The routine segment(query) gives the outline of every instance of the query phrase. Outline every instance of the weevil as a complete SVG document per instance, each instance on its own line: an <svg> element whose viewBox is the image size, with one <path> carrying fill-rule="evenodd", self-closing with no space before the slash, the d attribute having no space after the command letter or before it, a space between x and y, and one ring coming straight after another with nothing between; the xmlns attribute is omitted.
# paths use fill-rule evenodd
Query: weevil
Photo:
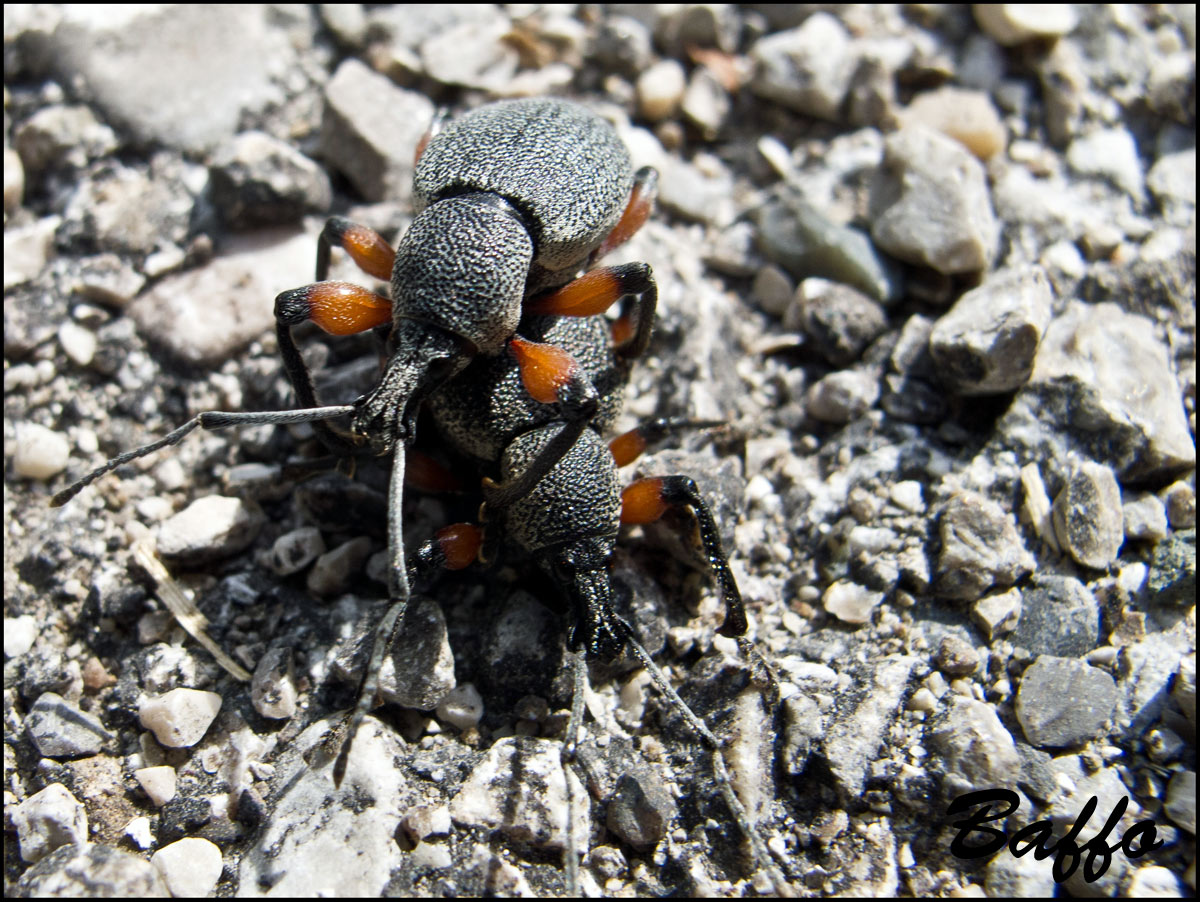
<svg viewBox="0 0 1200 902"><path fill-rule="evenodd" d="M719 741L677 696L629 627L612 609L608 569L620 522L650 522L674 505L691 509L727 610L721 633L740 638L748 625L712 516L692 481L684 475L638 481L621 493L616 469L641 453L636 446L679 423L659 422L606 444L598 434L616 419L629 363L647 350L658 292L649 266L641 264L594 268L593 264L636 232L652 212L656 176L650 168L633 173L628 151L605 120L575 104L550 98L491 103L443 126L439 119L419 148L414 177L415 218L395 250L378 233L342 218L330 218L319 239L315 283L281 293L274 304L280 353L300 407L293 411L203 413L159 441L119 456L53 497L61 505L96 478L138 457L177 442L198 427L307 423L334 454L348 457L365 452L392 458L387 510L389 611L381 620L355 708L329 750L335 783L341 784L356 728L374 703L382 656L403 624L414 577L490 559L501 533L534 558L571 603L568 645L573 653L575 694L562 757L569 764L582 720L583 659L608 660L630 651L711 752L719 775L724 773ZM450 526L406 560L402 516L407 454L416 439L418 413L427 407L447 441L478 463L484 474L479 523ZM350 405L321 406L291 329L308 320L336 336L386 328L386 360L376 387ZM327 281L334 247L343 250L365 273L391 284L388 298L349 282ZM765 852L725 776L721 789L760 864L766 865ZM566 850L568 886L578 892L574 838ZM611 328L602 312L624 298L625 310ZM330 423L349 416L348 431Z"/></svg>

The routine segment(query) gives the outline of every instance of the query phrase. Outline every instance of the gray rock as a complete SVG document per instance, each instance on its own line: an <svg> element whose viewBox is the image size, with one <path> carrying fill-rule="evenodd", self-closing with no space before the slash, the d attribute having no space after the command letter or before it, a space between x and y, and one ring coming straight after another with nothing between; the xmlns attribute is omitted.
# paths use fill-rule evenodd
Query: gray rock
<svg viewBox="0 0 1200 902"><path fill-rule="evenodd" d="M1125 890L1130 898L1184 898L1191 894L1181 879L1166 867L1156 866L1144 866L1136 869Z"/></svg>
<svg viewBox="0 0 1200 902"><path fill-rule="evenodd" d="M938 516L938 528L942 544L935 587L942 597L965 601L976 601L992 586L1007 587L1034 568L1035 561L1025 548L1011 516L993 502L979 494L964 492L956 495L944 504Z"/></svg>
<svg viewBox="0 0 1200 902"><path fill-rule="evenodd" d="M1146 318L1124 312L1113 303L1085 304L1073 302L1049 326L1037 353L1030 388L1045 395L1041 416L1085 448L1085 457L1112 466L1123 479L1153 480L1195 465L1195 450L1175 377L1164 347Z"/></svg>
<svg viewBox="0 0 1200 902"><path fill-rule="evenodd" d="M992 211L983 167L957 141L921 126L908 127L889 136L885 143L885 156L871 183L869 209L872 237L883 250L902 260L929 267L941 273L954 274L987 269L995 254L1000 229Z"/></svg>
<svg viewBox="0 0 1200 902"><path fill-rule="evenodd" d="M43 692L34 703L25 720L25 726L30 738L42 756L57 758L73 758L96 754L111 736L102 723L95 717L53 692Z"/></svg>
<svg viewBox="0 0 1200 902"><path fill-rule="evenodd" d="M1152 166L1147 176L1147 185L1167 214L1168 221L1185 228L1194 220L1196 201L1196 148L1191 149L1163 155Z"/></svg>
<svg viewBox="0 0 1200 902"><path fill-rule="evenodd" d="M732 100L727 90L710 70L701 66L694 70L688 82L680 107L683 116L708 140L716 140L732 110Z"/></svg>
<svg viewBox="0 0 1200 902"><path fill-rule="evenodd" d="M688 162L672 160L661 168L659 186L659 201L664 207L691 221L724 226L730 224L736 216L731 200L732 190L732 179L727 169L721 164L702 167Z"/></svg>
<svg viewBox="0 0 1200 902"><path fill-rule="evenodd" d="M220 364L275 326L271 299L285 286L303 283L312 266L316 237L293 228L277 228L232 238L223 244L221 253L202 267L162 279L128 305L127 310L144 337L167 350L172 357L191 366L205 368Z"/></svg>
<svg viewBox="0 0 1200 902"><path fill-rule="evenodd" d="M295 222L306 212L326 213L331 203L331 188L328 176L316 163L286 143L257 130L241 133L218 149L210 163L211 197L227 224L241 229Z"/></svg>
<svg viewBox="0 0 1200 902"><path fill-rule="evenodd" d="M510 737L497 741L477 764L450 803L451 816L456 823L499 831L518 841L531 843L539 847L561 849L565 845L567 820L566 779L574 782L573 793L576 799L586 798L586 792L571 768L564 772L560 759L560 744L552 741ZM586 835L588 824L586 807L579 804L576 808L575 836ZM512 773L522 773L523 789L519 794L513 795Z"/></svg>
<svg viewBox="0 0 1200 902"><path fill-rule="evenodd" d="M1006 591L994 593L985 596L975 603L972 613L976 623L981 626L990 640L1015 628L1022 613L1022 594L1016 587Z"/></svg>
<svg viewBox="0 0 1200 902"><path fill-rule="evenodd" d="M734 7L726 4L710 3L681 4L661 10L658 15L654 30L655 41L667 53L676 57L682 57L689 47L714 47L729 54L737 51L741 28L741 13Z"/></svg>
<svg viewBox="0 0 1200 902"><path fill-rule="evenodd" d="M1167 792L1164 809L1171 820L1194 836L1196 832L1196 771L1182 770L1177 772L1172 776Z"/></svg>
<svg viewBox="0 0 1200 902"><path fill-rule="evenodd" d="M1053 877L1054 858L1050 857L1039 860L1031 853L1018 858L1006 853L1002 853L993 857L988 863L985 873L984 886L989 898L1052 898L1056 895L1057 885Z"/></svg>
<svg viewBox="0 0 1200 902"><path fill-rule="evenodd" d="M267 651L258 662L251 684L251 701L256 711L262 716L273 719L289 719L297 710L297 692L293 668L293 653L291 648L272 648Z"/></svg>
<svg viewBox="0 0 1200 902"><path fill-rule="evenodd" d="M1003 725L993 708L981 702L956 695L945 715L930 726L930 743L939 754L945 774L944 792L949 798L977 789L1012 785L1020 775L1021 764L1012 736Z"/></svg>
<svg viewBox="0 0 1200 902"><path fill-rule="evenodd" d="M929 348L942 382L956 392L966 395L985 395L1017 390L1032 374L1036 349L1050 319L1053 296L1048 282L1041 268L1003 270L989 276L983 284L960 297L951 310L937 321L931 333Z"/></svg>
<svg viewBox="0 0 1200 902"><path fill-rule="evenodd" d="M845 424L859 418L878 400L880 392L878 379L868 371L856 369L838 371L827 375L814 384L806 395L806 406L808 414L815 419L830 423Z"/></svg>
<svg viewBox="0 0 1200 902"><path fill-rule="evenodd" d="M181 512L168 519L160 526L157 541L157 551L164 559L182 566L196 566L231 555L249 546L255 539L265 520L265 516L257 504L236 498L211 495L196 500Z"/></svg>
<svg viewBox="0 0 1200 902"><path fill-rule="evenodd" d="M1196 500L1194 488L1186 482L1178 481L1167 488L1164 493L1167 517L1172 527L1177 530L1194 529L1196 522Z"/></svg>
<svg viewBox="0 0 1200 902"><path fill-rule="evenodd" d="M1077 14L1072 7L1007 4L986 4L973 8L975 20L983 30L1000 44L1007 46L1044 38L1058 38L1071 32L1077 24Z"/></svg>
<svg viewBox="0 0 1200 902"><path fill-rule="evenodd" d="M1076 745L1096 736L1115 709L1118 696L1116 685L1111 676L1081 660L1042 655L1023 673L1015 705L1015 713L1029 742L1036 747L1063 747Z"/></svg>
<svg viewBox="0 0 1200 902"><path fill-rule="evenodd" d="M664 836L676 813L676 804L660 779L645 772L634 771L620 776L614 792L607 802L607 828L639 852L650 852Z"/></svg>
<svg viewBox="0 0 1200 902"><path fill-rule="evenodd" d="M512 32L512 21L499 7L478 7L467 17L433 34L419 45L418 51L423 68L430 77L442 83L498 93L511 81L518 69L519 56L515 47L504 37Z"/></svg>
<svg viewBox="0 0 1200 902"><path fill-rule="evenodd" d="M1176 532L1155 545L1145 588L1156 603L1177 605L1194 603L1196 595L1195 529Z"/></svg>
<svg viewBox="0 0 1200 902"><path fill-rule="evenodd" d="M1141 164L1133 136L1126 128L1102 129L1072 141L1066 153L1067 163L1078 173L1105 178L1130 195L1135 201L1140 202L1144 199L1144 185Z"/></svg>
<svg viewBox="0 0 1200 902"><path fill-rule="evenodd" d="M1170 693L1172 681L1181 666L1181 658L1189 650L1187 639L1173 631L1148 634L1143 641L1130 643L1121 648L1117 666L1118 686L1121 694L1119 720L1131 735L1141 735L1162 716Z"/></svg>
<svg viewBox="0 0 1200 902"><path fill-rule="evenodd" d="M279 93L272 76L293 66L296 54L286 30L273 23L267 7L251 4L208 9L200 7L166 8L128 7L117 16L112 9L103 17L81 9L71 10L45 39L44 52L66 82L77 82L110 123L126 131L140 144L161 144L200 155L234 132L241 117L278 102ZM147 90L146 73L153 73L153 90Z"/></svg>
<svg viewBox="0 0 1200 902"><path fill-rule="evenodd" d="M635 85L639 114L650 122L659 122L674 116L677 112L686 88L686 75L681 64L673 59L663 59L652 65L639 74Z"/></svg>
<svg viewBox="0 0 1200 902"><path fill-rule="evenodd" d="M814 276L828 279L854 287L871 298L885 303L896 300L900 293L900 277L873 246L867 235L855 228L834 223L797 190L785 189L773 200L755 211L759 248L768 259L784 267L798 280Z"/></svg>
<svg viewBox="0 0 1200 902"><path fill-rule="evenodd" d="M316 595L328 597L347 591L351 581L361 570L371 551L371 539L365 536L359 536L345 542L322 554L317 558L307 576L306 585L309 591Z"/></svg>
<svg viewBox="0 0 1200 902"><path fill-rule="evenodd" d="M205 898L215 889L223 871L223 860L220 848L210 841L201 837L185 837L159 849L151 856L151 862L162 875L173 896L178 897Z"/></svg>
<svg viewBox="0 0 1200 902"><path fill-rule="evenodd" d="M152 731L160 744L169 748L189 748L200 742L221 709L223 699L216 693L188 688L175 688L161 695L142 699L138 707L139 721L143 727Z"/></svg>
<svg viewBox="0 0 1200 902"><path fill-rule="evenodd" d="M302 527L278 537L269 553L269 564L274 571L283 577L301 571L326 551L325 543L320 531L314 527Z"/></svg>
<svg viewBox="0 0 1200 902"><path fill-rule="evenodd" d="M1151 492L1134 492L1124 496L1122 505L1124 532L1126 540L1158 542L1167 536L1167 515L1162 501Z"/></svg>
<svg viewBox="0 0 1200 902"><path fill-rule="evenodd" d="M12 824L16 831L21 858L27 862L38 862L65 844L77 845L88 841L88 823L85 809L61 783L53 783L12 808Z"/></svg>
<svg viewBox="0 0 1200 902"><path fill-rule="evenodd" d="M169 898L170 893L158 870L149 862L131 853L110 846L85 843L64 846L26 871L18 883L18 894L32 898Z"/></svg>
<svg viewBox="0 0 1200 902"><path fill-rule="evenodd" d="M1172 697L1178 705L1194 728L1196 724L1196 656L1193 652L1183 656L1180 662L1179 673L1172 690Z"/></svg>
<svg viewBox="0 0 1200 902"><path fill-rule="evenodd" d="M817 12L808 17L801 26L760 38L749 51L755 70L750 88L758 95L777 102L796 112L838 122L842 104L857 66L858 54L849 34L836 18L824 12Z"/></svg>
<svg viewBox="0 0 1200 902"><path fill-rule="evenodd" d="M868 768L885 739L889 726L899 713L910 675L917 661L910 656L894 655L856 668L848 690L837 697L835 709L828 714L826 731L820 746L820 754L830 769L841 793L847 798L859 798L866 780Z"/></svg>
<svg viewBox="0 0 1200 902"><path fill-rule="evenodd" d="M881 305L851 287L817 278L808 278L801 283L794 302L794 314L789 311L783 319L787 328L793 319L812 340L815 351L835 367L844 367L858 359L867 345L882 333L887 325L886 315Z"/></svg>
<svg viewBox="0 0 1200 902"><path fill-rule="evenodd" d="M1089 461L1083 461L1073 468L1053 504L1051 514L1057 541L1079 564L1096 569L1107 569L1113 563L1124 540L1124 519L1119 488L1111 468Z"/></svg>
<svg viewBox="0 0 1200 902"><path fill-rule="evenodd" d="M589 59L605 70L614 72L631 80L652 63L653 55L650 30L635 18L617 15L598 23L593 33L589 53Z"/></svg>
<svg viewBox="0 0 1200 902"><path fill-rule="evenodd" d="M91 252L111 252L123 255L148 255L167 244L184 245L188 239L197 211L196 198L188 183L189 168L181 163L154 169L113 164L80 181L68 200L57 236L58 241L75 243Z"/></svg>
<svg viewBox="0 0 1200 902"><path fill-rule="evenodd" d="M979 655L971 644L957 635L951 634L942 638L932 658L933 665L948 677L952 678L970 676L978 670L980 662Z"/></svg>
<svg viewBox="0 0 1200 902"><path fill-rule="evenodd" d="M314 724L294 739L277 762L273 783L280 795L273 796L270 817L240 861L238 881L245 892L265 892L265 886L292 897L326 893L365 896L379 896L403 858L394 838L403 814L412 807L413 790L395 760L404 753L401 741L392 729L385 729L373 718L367 717L355 737L342 790L334 788L328 766L312 767L305 759L322 742L332 726L327 721Z"/></svg>
<svg viewBox="0 0 1200 902"><path fill-rule="evenodd" d="M373 72L356 59L349 59L340 65L326 86L324 126L321 131L323 156L347 177L368 201L407 202L411 197L415 149L431 123L435 112L433 104L423 95L400 89L385 77ZM380 115L380 110L388 110L388 116Z"/></svg>
<svg viewBox="0 0 1200 902"><path fill-rule="evenodd" d="M1020 604L1020 618L1016 628L1009 640L1015 646L1026 649L1034 655L1050 655L1062 657L1082 657L1098 645L1100 633L1100 608L1094 596L1080 581L1071 576L1037 575L1032 586L1022 592Z"/></svg>
<svg viewBox="0 0 1200 902"><path fill-rule="evenodd" d="M89 161L113 152L118 146L117 138L112 129L98 121L90 108L83 106L50 106L38 111L18 127L13 137L13 144L25 169L34 175L45 169L60 167L83 168Z"/></svg>
<svg viewBox="0 0 1200 902"><path fill-rule="evenodd" d="M1077 844L1084 845L1099 833L1107 821L1107 816L1123 798L1129 800L1128 807L1109 835L1110 839L1122 835L1138 821L1145 818L1145 812L1122 781L1117 767L1103 767L1097 770L1079 755L1066 755L1053 759L1051 766L1061 792L1045 811L1054 826L1055 835L1060 835L1073 826L1083 808L1093 796L1098 800L1094 812L1078 835ZM1134 866L1124 855L1114 854L1109 868L1101 878L1090 883L1086 881L1082 863L1064 885L1076 896L1117 896L1119 888L1128 878Z"/></svg>
<svg viewBox="0 0 1200 902"><path fill-rule="evenodd" d="M385 662L380 678L380 694L384 701L424 710L432 710L456 684L453 653L450 648L445 618L440 606L432 599L422 598L411 605L405 618L404 629L397 638L394 649ZM394 672L390 672L389 661L394 667Z"/></svg>

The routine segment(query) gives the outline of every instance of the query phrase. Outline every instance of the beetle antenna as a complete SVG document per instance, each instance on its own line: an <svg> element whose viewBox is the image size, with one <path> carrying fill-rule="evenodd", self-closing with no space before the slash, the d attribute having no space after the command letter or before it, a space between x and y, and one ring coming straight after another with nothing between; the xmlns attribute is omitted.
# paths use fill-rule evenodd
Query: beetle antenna
<svg viewBox="0 0 1200 902"><path fill-rule="evenodd" d="M784 897L794 897L794 892L771 860L767 849L747 810L735 793L721 750L722 743L682 699L633 633L632 628L620 618L614 618L617 628L623 635L630 650L649 674L652 681L668 702L710 749L715 780L722 797L731 812L739 830L748 841L756 868L765 869L777 894Z"/></svg>
<svg viewBox="0 0 1200 902"><path fill-rule="evenodd" d="M345 775L353 739L366 714L374 707L383 660L387 652L393 645L400 629L411 596L410 583L406 565L402 532L402 508L405 471L405 449L400 445L394 454L389 488L388 511L388 534L391 559L389 564L388 581L390 607L375 631L371 654L366 667L355 707L349 718L333 768L334 785L340 787Z"/></svg>
<svg viewBox="0 0 1200 902"><path fill-rule="evenodd" d="M60 507L72 499L83 489L102 476L123 465L168 446L175 445L197 428L216 430L224 428L263 425L283 425L323 421L352 413L354 406L342 405L286 411L246 412L207 411L198 415L163 438L134 450L122 453L88 474L52 497L49 503L51 507Z"/></svg>
<svg viewBox="0 0 1200 902"><path fill-rule="evenodd" d="M567 812L565 861L567 892L568 897L582 898L579 889L579 866L578 839L575 834L575 799L570 773L576 754L583 717L586 666L584 652L568 649L573 677L572 704L566 734L560 753L566 788Z"/></svg>

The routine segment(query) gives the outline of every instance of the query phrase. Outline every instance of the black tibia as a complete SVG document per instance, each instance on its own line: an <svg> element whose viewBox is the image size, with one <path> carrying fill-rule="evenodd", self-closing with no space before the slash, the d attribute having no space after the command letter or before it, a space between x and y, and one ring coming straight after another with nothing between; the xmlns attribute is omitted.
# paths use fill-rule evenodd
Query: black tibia
<svg viewBox="0 0 1200 902"><path fill-rule="evenodd" d="M717 526L693 479L683 475L662 477L662 498L666 503L689 506L696 518L702 544L709 564L719 584L726 611L724 623L718 632L726 637L737 637L743 635L748 627L741 596L728 564L728 560L722 546Z"/></svg>
<svg viewBox="0 0 1200 902"><path fill-rule="evenodd" d="M624 359L631 360L643 356L648 348L655 319L658 296L657 284L654 279L652 269L647 263L629 264L630 270L622 276L622 284L626 295L637 299L631 303L626 301L622 315L635 317L635 331L632 339L617 348L617 354Z"/></svg>
<svg viewBox="0 0 1200 902"><path fill-rule="evenodd" d="M309 371L292 337L290 325L280 318L277 305L277 317L276 330L279 349L287 374L295 392L298 405L302 408L315 408L319 406ZM361 445L349 433L335 429L324 421L314 421L312 425L316 436L334 456L344 457L356 453Z"/></svg>

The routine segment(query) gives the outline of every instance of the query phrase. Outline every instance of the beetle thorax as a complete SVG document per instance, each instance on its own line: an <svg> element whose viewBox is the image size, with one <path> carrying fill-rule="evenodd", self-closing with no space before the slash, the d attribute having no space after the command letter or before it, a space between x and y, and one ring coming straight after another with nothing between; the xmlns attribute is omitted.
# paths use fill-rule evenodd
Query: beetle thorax
<svg viewBox="0 0 1200 902"><path fill-rule="evenodd" d="M501 350L520 319L524 289L534 250L532 241L517 212L497 195L476 193L447 198L420 212L398 247L392 277L392 289L395 320L410 319L428 322L466 340L483 354Z"/></svg>

